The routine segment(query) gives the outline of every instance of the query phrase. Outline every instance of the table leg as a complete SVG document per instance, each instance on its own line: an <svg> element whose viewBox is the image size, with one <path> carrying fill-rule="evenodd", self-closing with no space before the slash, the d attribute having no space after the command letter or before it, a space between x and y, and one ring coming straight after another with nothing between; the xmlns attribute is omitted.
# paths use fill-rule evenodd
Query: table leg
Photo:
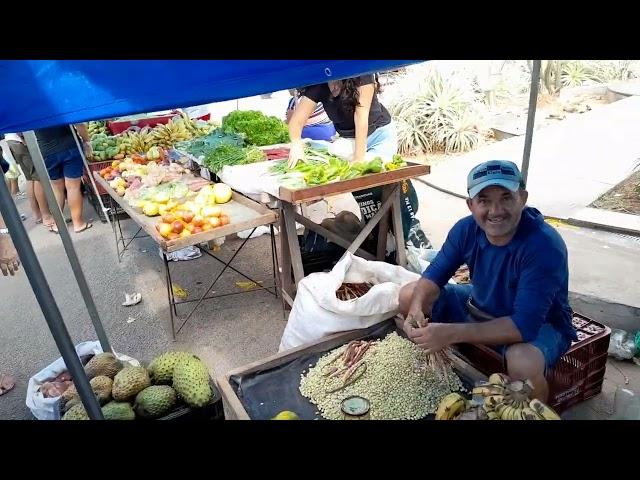
<svg viewBox="0 0 640 480"><path fill-rule="evenodd" d="M401 184L398 184L398 188L396 190L392 207L393 227L396 249L396 258L397 264L403 267L407 267L406 248L402 223L401 204L402 200L401 193Z"/></svg>
<svg viewBox="0 0 640 480"><path fill-rule="evenodd" d="M378 233L377 253L376 258L379 261L384 261L386 256L386 247L387 233L389 230L389 224L390 214L388 213L384 215L379 224ZM387 199L393 191L395 184L383 186L382 195L382 204L384 204Z"/></svg>
<svg viewBox="0 0 640 480"><path fill-rule="evenodd" d="M288 245L290 261L293 270L295 286L304 278L304 273L300 249L297 236L295 221L295 207L291 204L284 202L282 206L283 210L284 225L286 230L286 241Z"/></svg>
<svg viewBox="0 0 640 480"><path fill-rule="evenodd" d="M163 251L162 255L165 269L165 278L167 285L167 292L169 304L170 324L173 341L176 337L174 318L175 304L174 302L172 286L167 255Z"/></svg>

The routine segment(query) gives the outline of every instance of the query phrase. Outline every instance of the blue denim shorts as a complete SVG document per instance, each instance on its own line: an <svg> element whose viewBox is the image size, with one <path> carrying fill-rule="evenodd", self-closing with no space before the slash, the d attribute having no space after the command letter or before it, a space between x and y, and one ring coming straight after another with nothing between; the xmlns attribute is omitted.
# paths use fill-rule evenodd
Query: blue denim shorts
<svg viewBox="0 0 640 480"><path fill-rule="evenodd" d="M386 159L390 160L397 152L398 146L397 133L395 124L392 122L384 126L377 128L367 139L367 154L370 154L374 156L379 156L386 160Z"/></svg>
<svg viewBox="0 0 640 480"><path fill-rule="evenodd" d="M447 284L441 293L432 310L432 321L443 323L464 323L474 321L469 315L467 300L471 297L472 285L468 284ZM546 369L553 367L557 362L570 348L571 341L549 323L544 323L540 329L537 338L529 343L541 351L545 359ZM508 345L490 346L504 357Z"/></svg>
<svg viewBox="0 0 640 480"><path fill-rule="evenodd" d="M84 165L82 158L77 148L73 148L45 156L45 162L51 180L58 180L63 178L76 179L82 177Z"/></svg>
<svg viewBox="0 0 640 480"><path fill-rule="evenodd" d="M305 126L302 131L302 138L307 138L315 140L331 141L336 132L334 125L331 123L326 124L320 124Z"/></svg>

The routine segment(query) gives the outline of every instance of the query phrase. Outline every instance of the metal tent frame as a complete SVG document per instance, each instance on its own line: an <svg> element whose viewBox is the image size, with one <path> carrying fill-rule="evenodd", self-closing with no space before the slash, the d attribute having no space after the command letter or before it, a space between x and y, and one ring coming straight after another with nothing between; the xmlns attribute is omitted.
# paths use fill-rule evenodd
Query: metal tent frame
<svg viewBox="0 0 640 480"><path fill-rule="evenodd" d="M100 406L93 392L59 309L20 217L18 211L5 182L5 175L0 170L0 210L24 269L58 349L73 378L82 402L90 418L100 420L104 419ZM49 175L33 130L24 133L25 139L58 229L66 253L103 351L108 352L112 350L100 318L61 211L56 201ZM533 60L531 87L522 166L522 174L526 184L528 172L535 116L541 60Z"/></svg>

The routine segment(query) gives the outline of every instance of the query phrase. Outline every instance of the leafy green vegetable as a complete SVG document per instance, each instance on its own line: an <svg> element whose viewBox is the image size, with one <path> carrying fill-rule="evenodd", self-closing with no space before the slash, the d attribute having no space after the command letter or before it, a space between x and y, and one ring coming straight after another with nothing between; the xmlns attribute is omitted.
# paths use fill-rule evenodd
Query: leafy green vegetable
<svg viewBox="0 0 640 480"><path fill-rule="evenodd" d="M206 154L204 162L205 166L211 171L217 174L225 166L230 166L247 164L262 161L266 159L266 154L261 150L256 147L243 148L236 145L228 144L220 144Z"/></svg>
<svg viewBox="0 0 640 480"><path fill-rule="evenodd" d="M274 116L266 116L261 112L252 110L246 111L237 110L230 113L222 119L222 130L226 133L235 133L244 135L246 142L251 145L262 146L289 142L288 127L283 121Z"/></svg>
<svg viewBox="0 0 640 480"><path fill-rule="evenodd" d="M304 159L299 161L293 169L289 169L287 159L273 163L269 170L271 174L281 175L281 183L291 188L302 188L306 186L320 185L335 181L347 180L369 174L393 170L407 165L400 155L394 155L392 161L385 164L379 156L369 161L353 163L322 150L306 147ZM301 177L304 182L301 186Z"/></svg>

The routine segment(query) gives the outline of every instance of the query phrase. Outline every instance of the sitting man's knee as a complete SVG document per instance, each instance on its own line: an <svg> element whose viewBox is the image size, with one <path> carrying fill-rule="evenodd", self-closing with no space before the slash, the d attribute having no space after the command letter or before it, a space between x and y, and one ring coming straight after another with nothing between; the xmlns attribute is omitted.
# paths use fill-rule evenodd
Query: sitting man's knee
<svg viewBox="0 0 640 480"><path fill-rule="evenodd" d="M509 376L515 379L533 379L537 377L544 376L545 364L545 358L541 351L536 347L527 343L518 343L508 347L506 353L507 368Z"/></svg>

